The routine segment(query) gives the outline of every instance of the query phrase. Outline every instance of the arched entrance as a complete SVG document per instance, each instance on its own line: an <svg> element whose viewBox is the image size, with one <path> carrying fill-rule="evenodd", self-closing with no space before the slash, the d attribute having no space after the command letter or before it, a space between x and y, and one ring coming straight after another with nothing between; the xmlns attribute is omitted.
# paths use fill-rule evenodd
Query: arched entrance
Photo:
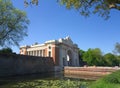
<svg viewBox="0 0 120 88"><path fill-rule="evenodd" d="M68 66L72 66L72 53L69 49L67 52L67 60Z"/></svg>

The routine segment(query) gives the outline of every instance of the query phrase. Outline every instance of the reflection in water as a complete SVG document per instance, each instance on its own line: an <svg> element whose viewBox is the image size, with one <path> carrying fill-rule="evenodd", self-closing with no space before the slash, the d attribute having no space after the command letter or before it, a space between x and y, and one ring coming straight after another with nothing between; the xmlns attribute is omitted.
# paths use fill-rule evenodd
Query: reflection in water
<svg viewBox="0 0 120 88"><path fill-rule="evenodd" d="M77 79L75 78L79 79L88 80L96 80L100 78L100 76L93 76L85 75L81 75L69 74L64 74L64 77L71 78Z"/></svg>
<svg viewBox="0 0 120 88"><path fill-rule="evenodd" d="M59 72L60 73L53 73L39 74L34 74L30 75L32 74L18 76L4 77L0 77L0 88L1 88L1 85L6 85L10 83L19 82L29 81L41 79L62 79L63 78L63 74Z"/></svg>
<svg viewBox="0 0 120 88"><path fill-rule="evenodd" d="M50 73L38 74L34 74L22 75L18 76L4 77L0 77L0 85L10 82L24 81L27 81L41 79L47 79L58 78L63 77L62 74L63 73L58 72L60 73Z"/></svg>
<svg viewBox="0 0 120 88"><path fill-rule="evenodd" d="M36 74L30 75L20 76L6 77L0 78L0 88L11 88L8 86L15 85L18 83L33 82L36 80L48 80L46 81L53 80L69 80L67 79L72 80L77 81L75 80L80 81L81 81L81 79L74 76L74 77L71 76L70 78L66 76L64 78L63 73L59 72L60 73L52 73L40 74ZM17 88L19 88L18 86Z"/></svg>

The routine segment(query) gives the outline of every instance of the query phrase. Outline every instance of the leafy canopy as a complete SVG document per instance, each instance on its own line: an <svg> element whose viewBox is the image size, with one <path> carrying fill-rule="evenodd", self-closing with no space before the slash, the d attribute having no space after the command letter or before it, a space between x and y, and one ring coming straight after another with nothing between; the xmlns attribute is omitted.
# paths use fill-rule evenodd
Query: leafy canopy
<svg viewBox="0 0 120 88"><path fill-rule="evenodd" d="M55 0L61 3L63 5L67 7L65 8L71 9L71 8L75 9L79 11L81 15L85 16L89 16L92 12L94 14L98 13L98 15L105 18L105 19L109 18L110 10L113 9L120 10L120 0ZM33 4L38 5L39 0L24 0L25 5L28 6L29 4Z"/></svg>
<svg viewBox="0 0 120 88"><path fill-rule="evenodd" d="M0 50L0 53L8 54L12 54L13 52L11 48L4 48Z"/></svg>
<svg viewBox="0 0 120 88"><path fill-rule="evenodd" d="M102 53L100 49L99 48L91 49L92 48L88 49L89 50L84 53L83 54L82 59L83 57L83 61L87 62L88 65L92 66L96 65L97 66L101 66L102 64L101 60L102 62Z"/></svg>
<svg viewBox="0 0 120 88"><path fill-rule="evenodd" d="M120 54L120 43L118 41L115 45L115 49L112 51L116 54Z"/></svg>
<svg viewBox="0 0 120 88"><path fill-rule="evenodd" d="M6 46L15 45L19 45L19 43L22 39L23 40L24 37L27 36L27 32L26 28L27 30L27 26L29 23L29 21L26 15L26 13L18 9L13 6L10 0L0 0L0 46L3 46L1 47Z"/></svg>
<svg viewBox="0 0 120 88"><path fill-rule="evenodd" d="M118 60L116 55L115 57L115 55L111 53L108 53L103 56L103 57L107 66L119 66L119 60Z"/></svg>
<svg viewBox="0 0 120 88"><path fill-rule="evenodd" d="M115 55L111 53L109 53L105 54L104 56L99 48L92 49L90 48L86 51L80 50L79 54L80 52L80 58L82 59L81 62L82 60L87 63L84 64L88 63L87 64L87 65L91 66L95 66L93 65L98 66L119 66L120 64L119 65L120 61L120 56Z"/></svg>
<svg viewBox="0 0 120 88"><path fill-rule="evenodd" d="M113 9L120 10L120 0L59 0L62 4L66 6L66 8L70 9L71 8L77 9L80 13L81 15L88 16L92 13L96 14L97 13L99 14L97 15L104 17L106 20L109 16L110 10Z"/></svg>

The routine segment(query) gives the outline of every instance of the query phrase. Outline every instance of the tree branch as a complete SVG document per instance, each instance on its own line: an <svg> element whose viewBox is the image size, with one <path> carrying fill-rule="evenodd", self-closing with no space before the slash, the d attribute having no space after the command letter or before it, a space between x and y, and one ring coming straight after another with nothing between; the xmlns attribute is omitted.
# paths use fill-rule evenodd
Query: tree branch
<svg viewBox="0 0 120 88"><path fill-rule="evenodd" d="M16 22L12 25L13 24L9 25L8 26L10 27L7 27L11 29L7 32L6 31L6 35L5 33L4 35L0 37L0 40L5 38L9 33L13 31L14 28L12 28L15 24L16 25L21 18L21 16L19 16L16 20Z"/></svg>
<svg viewBox="0 0 120 88"><path fill-rule="evenodd" d="M115 9L120 10L120 6L119 6L115 4L110 4L109 7L111 9Z"/></svg>

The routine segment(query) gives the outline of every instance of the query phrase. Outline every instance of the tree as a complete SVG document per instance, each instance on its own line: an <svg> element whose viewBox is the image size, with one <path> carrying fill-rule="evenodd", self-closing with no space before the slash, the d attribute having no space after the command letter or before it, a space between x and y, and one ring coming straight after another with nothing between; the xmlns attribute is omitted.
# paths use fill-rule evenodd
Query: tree
<svg viewBox="0 0 120 88"><path fill-rule="evenodd" d="M98 48L94 48L96 49L88 49L88 51L86 51L83 55L83 61L87 62L88 65L92 66L96 65L97 66L102 66L103 64L102 60L103 62L102 57L102 53L100 49Z"/></svg>
<svg viewBox="0 0 120 88"><path fill-rule="evenodd" d="M120 54L120 43L117 42L115 45L115 50L114 48L113 53L118 54Z"/></svg>
<svg viewBox="0 0 120 88"><path fill-rule="evenodd" d="M24 37L27 36L27 26L29 23L29 21L27 17L25 12L21 11L13 6L10 0L0 0L0 46L3 46L1 47L6 46L15 45L19 45L19 43L22 39L23 40Z"/></svg>
<svg viewBox="0 0 120 88"><path fill-rule="evenodd" d="M86 51L85 51L81 49L79 51L79 65L82 66L86 65L86 62L83 61L83 56Z"/></svg>
<svg viewBox="0 0 120 88"><path fill-rule="evenodd" d="M98 14L98 15L103 17L107 19L109 16L110 10L113 9L120 10L120 0L59 0L62 4L66 6L66 8L71 9L69 8L73 8L81 12L80 13L80 14L86 16L88 16L92 13L96 14L97 12Z"/></svg>
<svg viewBox="0 0 120 88"><path fill-rule="evenodd" d="M67 6L65 7L69 9L73 8L79 11L81 15L86 16L88 16L92 13L96 14L97 13L99 14L97 15L104 17L105 19L109 18L110 10L113 9L120 10L120 0L55 0L57 1L61 3L61 4ZM39 0L30 0L30 2L27 1L29 0L24 0L25 5L28 6L29 4L33 4L38 5Z"/></svg>
<svg viewBox="0 0 120 88"><path fill-rule="evenodd" d="M119 66L119 61L115 55L110 53L108 53L104 55L104 59L106 64L104 65L109 66Z"/></svg>
<svg viewBox="0 0 120 88"><path fill-rule="evenodd" d="M13 52L11 48L4 48L0 50L0 53L12 54Z"/></svg>
<svg viewBox="0 0 120 88"><path fill-rule="evenodd" d="M38 0L33 0L27 1L29 0L24 0L25 7L26 6L30 5L28 4L33 4L38 5Z"/></svg>

